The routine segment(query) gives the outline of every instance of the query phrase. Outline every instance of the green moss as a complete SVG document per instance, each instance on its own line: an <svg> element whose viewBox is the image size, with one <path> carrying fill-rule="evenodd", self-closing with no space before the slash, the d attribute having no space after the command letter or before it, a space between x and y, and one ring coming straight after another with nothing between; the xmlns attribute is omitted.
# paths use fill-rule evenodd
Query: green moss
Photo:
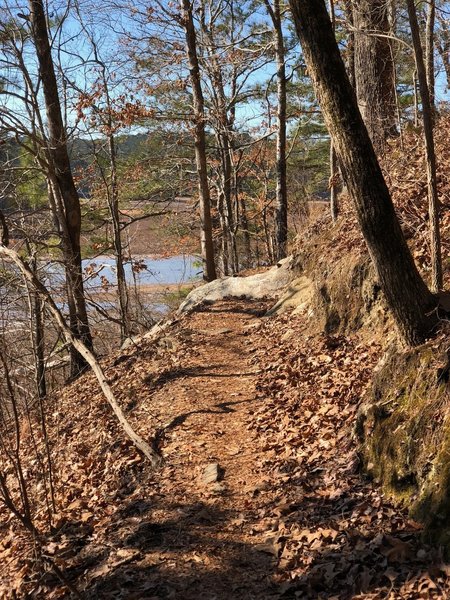
<svg viewBox="0 0 450 600"><path fill-rule="evenodd" d="M422 492L413 504L411 508L412 516L426 524L426 536L446 547L447 553L450 556L450 427L448 423L445 426L444 434L440 441L437 455L428 474L428 485L424 486Z"/></svg>
<svg viewBox="0 0 450 600"><path fill-rule="evenodd" d="M450 539L450 424L446 417L448 394L446 387L437 383L437 372L440 350L430 345L405 352L391 349L389 356L375 376L370 399L359 418L358 432L361 442L361 453L366 471L381 484L385 492L398 501L405 503L415 518L423 522L429 535L435 540L438 531L441 543Z"/></svg>

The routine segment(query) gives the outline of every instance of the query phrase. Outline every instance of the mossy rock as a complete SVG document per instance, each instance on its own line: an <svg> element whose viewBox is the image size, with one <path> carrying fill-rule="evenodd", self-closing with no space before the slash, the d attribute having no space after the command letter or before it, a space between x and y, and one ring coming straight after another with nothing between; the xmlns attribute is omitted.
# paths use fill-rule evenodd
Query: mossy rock
<svg viewBox="0 0 450 600"><path fill-rule="evenodd" d="M436 532L439 531L439 541L450 549L450 420L447 415L450 399L448 385L439 381L439 369L445 354L445 346L440 347L430 344L406 351L393 346L388 351L374 376L372 388L359 412L356 431L359 438L362 461L366 473L375 479L392 498L405 503L413 517L425 524L427 535L437 540Z"/></svg>

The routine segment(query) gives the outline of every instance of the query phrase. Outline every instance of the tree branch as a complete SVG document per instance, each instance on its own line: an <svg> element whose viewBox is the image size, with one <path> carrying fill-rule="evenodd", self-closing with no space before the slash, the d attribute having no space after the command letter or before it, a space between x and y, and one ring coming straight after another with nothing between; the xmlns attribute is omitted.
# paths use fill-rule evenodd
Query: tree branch
<svg viewBox="0 0 450 600"><path fill-rule="evenodd" d="M126 434L138 449L149 461L151 465L155 468L161 464L161 458L143 438L136 433L128 422L121 408L116 399L113 391L108 382L105 374L100 364L93 354L86 346L86 345L74 336L69 328L47 289L38 279L26 264L14 250L10 249L3 245L0 245L0 254L11 259L20 271L25 281L29 283L41 297L45 300L47 307L67 341L79 352L90 366L95 374L106 399Z"/></svg>

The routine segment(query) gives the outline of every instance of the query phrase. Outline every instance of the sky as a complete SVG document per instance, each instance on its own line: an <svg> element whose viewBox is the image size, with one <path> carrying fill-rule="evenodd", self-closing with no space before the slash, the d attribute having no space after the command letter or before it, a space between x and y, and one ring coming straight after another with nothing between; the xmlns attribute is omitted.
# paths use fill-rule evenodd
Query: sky
<svg viewBox="0 0 450 600"><path fill-rule="evenodd" d="M69 127L76 127L79 135L87 131L87 124L77 120L74 104L79 92L70 92L70 82L79 90L90 90L98 76L98 65L95 60L91 39L95 41L99 55L108 65L108 80L113 96L124 92L130 98L130 88L137 82L138 77L128 53L134 44L144 39L144 46L152 35L159 39L166 35L173 46L173 60L167 64L163 74L168 80L181 77L187 80L188 73L178 58L183 54L183 40L180 32L169 19L164 23L157 24L154 13L147 11L148 6L156 6L155 1L146 3L139 0L130 7L111 3L107 10L105 3L100 3L96 0L78 0L77 4L70 0L68 5L61 0L50 0L49 11L54 25L52 29L55 63L59 71L61 85L65 79L66 86L62 86L62 98L67 100L67 120ZM13 66L16 59L9 54L0 53L0 76L10 84L3 92L14 92L18 95L0 93L0 109L4 114L13 107L12 127L21 123L26 128L32 128L32 120L36 118L36 112L23 102L30 99L28 90L24 87L22 74ZM239 104L237 118L239 126L247 129L258 128L268 118L263 114L267 103L254 101ZM22 50L25 65L31 80L36 80L36 61L31 44L26 38L20 42L21 35L17 34L14 47ZM28 12L26 0L0 0L0 17L3 16L0 32L5 26L5 14L16 19L19 12L25 16ZM275 64L261 61L261 65L246 81L243 89L259 84L263 85L275 74ZM261 4L259 9L253 11L249 22L238 35L244 39L252 27L267 28L267 21ZM436 95L438 102L450 100L442 68L437 77ZM135 98L141 94L143 102L148 102L149 96L142 92L134 91ZM288 61L291 65L299 53L297 47ZM27 21L20 17L17 22L27 28ZM55 25L56 17L63 17L60 26ZM212 7L217 7L220 0L216 0ZM274 109L274 97L269 101ZM250 5L240 2L241 8ZM42 101L38 91L38 104ZM170 4L162 0L165 7ZM128 42L123 41L129 36ZM83 20L81 25L80 14Z"/></svg>

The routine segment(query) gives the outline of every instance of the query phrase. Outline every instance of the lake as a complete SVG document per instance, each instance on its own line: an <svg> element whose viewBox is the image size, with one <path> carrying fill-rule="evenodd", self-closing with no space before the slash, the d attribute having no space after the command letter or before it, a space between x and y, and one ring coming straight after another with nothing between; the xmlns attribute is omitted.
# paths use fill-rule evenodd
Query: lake
<svg viewBox="0 0 450 600"><path fill-rule="evenodd" d="M201 263L198 257L187 255L181 255L165 258L159 258L143 257L124 264L127 284L132 284L136 281L138 286L159 285L179 285L199 280L202 274ZM86 259L82 262L85 275L85 284L88 289L102 288L108 285L115 286L117 281L115 262L114 258L106 256L101 256L94 259ZM50 279L53 283L64 278L64 271L60 263L50 263L45 269Z"/></svg>

